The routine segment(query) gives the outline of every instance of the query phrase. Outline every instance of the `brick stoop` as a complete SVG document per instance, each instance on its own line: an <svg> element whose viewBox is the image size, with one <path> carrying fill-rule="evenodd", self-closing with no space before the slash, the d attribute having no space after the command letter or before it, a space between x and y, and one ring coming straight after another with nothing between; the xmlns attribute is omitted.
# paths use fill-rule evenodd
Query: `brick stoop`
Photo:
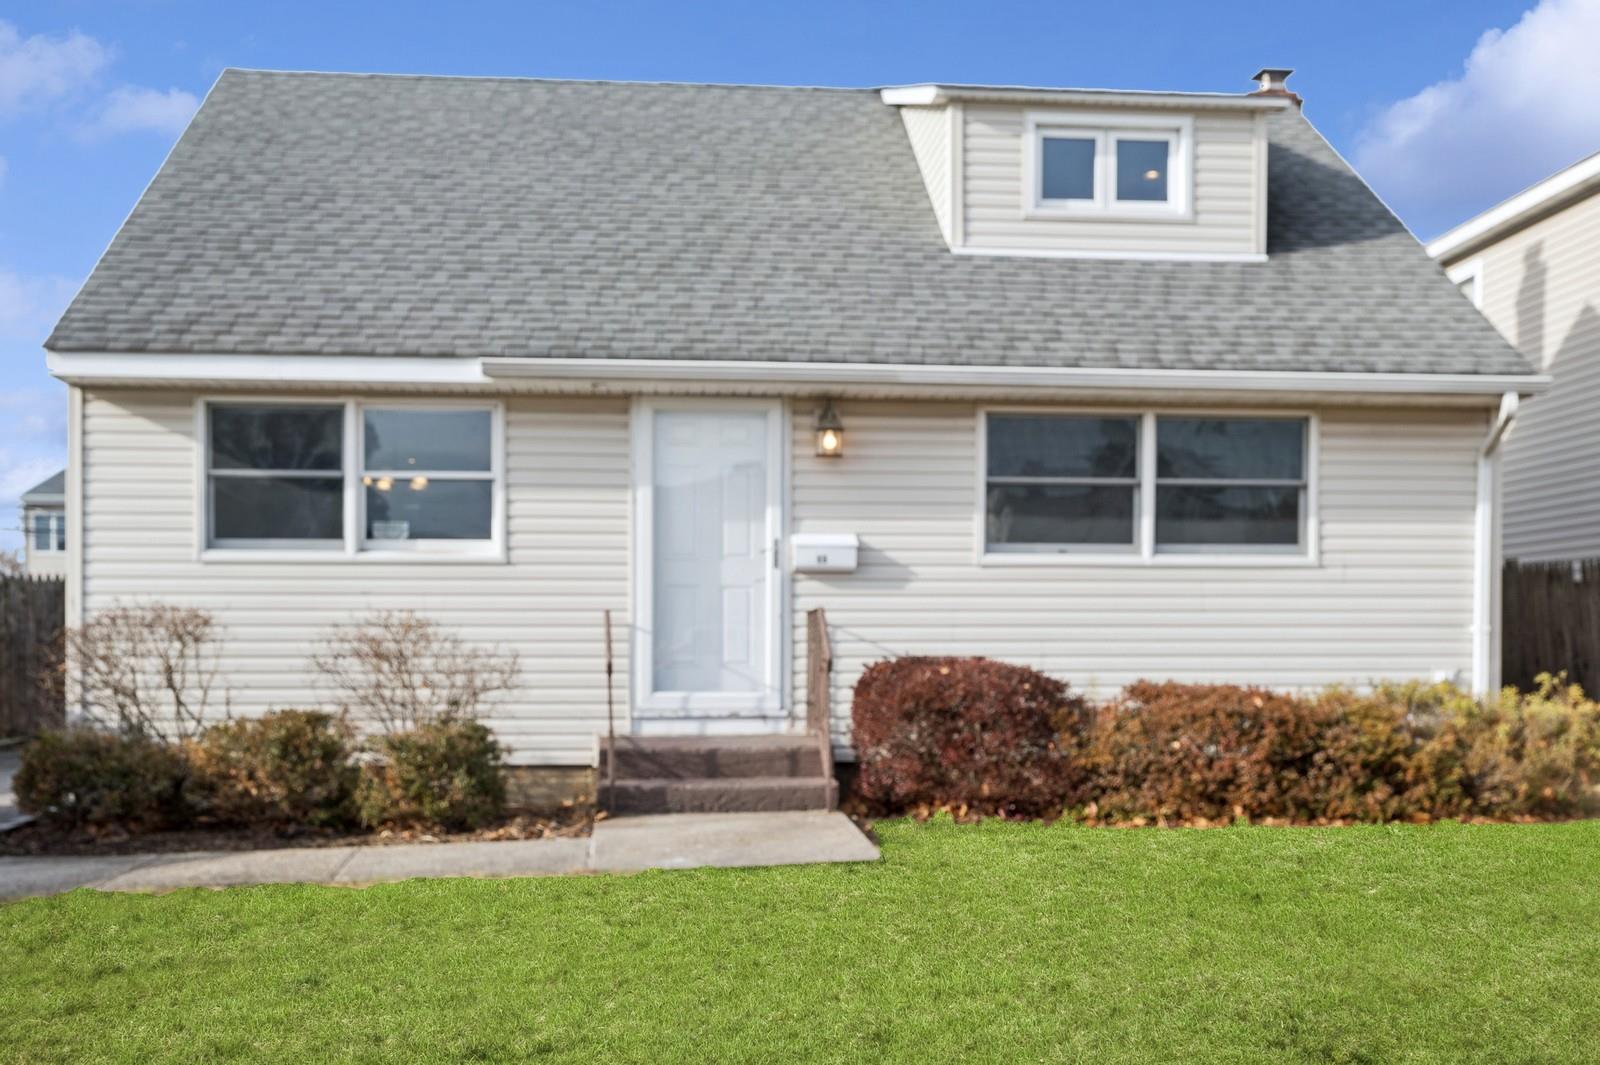
<svg viewBox="0 0 1600 1065"><path fill-rule="evenodd" d="M615 795L606 795L607 753L602 740L597 786L602 804L615 814L832 810L837 806L837 783L824 775L822 755L816 738L808 736L752 736L744 737L618 737Z"/></svg>

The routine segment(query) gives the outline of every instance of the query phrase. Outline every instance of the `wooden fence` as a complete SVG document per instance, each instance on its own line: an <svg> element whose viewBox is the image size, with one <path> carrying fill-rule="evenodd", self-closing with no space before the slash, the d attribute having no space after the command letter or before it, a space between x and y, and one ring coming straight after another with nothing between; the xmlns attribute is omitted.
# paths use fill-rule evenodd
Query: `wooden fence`
<svg viewBox="0 0 1600 1065"><path fill-rule="evenodd" d="M65 581L60 578L0 577L0 737L27 735L63 722L64 709L60 681L52 670L65 615Z"/></svg>
<svg viewBox="0 0 1600 1065"><path fill-rule="evenodd" d="M1600 692L1600 559L1540 563L1506 562L1503 572L1503 606L1502 671L1503 683L1527 689L1540 672L1566 672L1570 681L1581 685L1589 693Z"/></svg>

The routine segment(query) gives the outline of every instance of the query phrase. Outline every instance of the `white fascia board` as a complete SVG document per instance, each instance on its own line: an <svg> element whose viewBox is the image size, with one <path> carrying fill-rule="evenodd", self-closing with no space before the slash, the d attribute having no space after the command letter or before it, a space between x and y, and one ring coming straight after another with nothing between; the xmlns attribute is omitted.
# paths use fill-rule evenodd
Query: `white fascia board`
<svg viewBox="0 0 1600 1065"><path fill-rule="evenodd" d="M1600 152L1597 152L1457 226L1425 245L1428 254L1436 260L1448 258L1494 240L1569 197L1575 198L1600 187Z"/></svg>
<svg viewBox="0 0 1600 1065"><path fill-rule="evenodd" d="M924 84L880 88L880 99L889 106L936 106L958 101L1005 103L1074 104L1121 107L1158 107L1215 110L1270 111L1284 109L1292 104L1288 97L1258 94L1038 88L1007 86L988 86Z"/></svg>
<svg viewBox="0 0 1600 1065"><path fill-rule="evenodd" d="M1238 393L1321 393L1499 397L1510 390L1529 396L1543 391L1551 381L1547 375L1491 375L1407 373L1177 370L1082 367L1038 367L772 361L630 359L554 357L400 357L268 355L160 355L49 352L50 372L70 384L215 384L483 387L514 381L628 381L762 384L816 386L887 385L945 388L1062 388L1079 390Z"/></svg>
<svg viewBox="0 0 1600 1065"><path fill-rule="evenodd" d="M1509 390L1529 395L1544 391L1550 380L1547 375L1495 375L1341 372L1166 370L1110 368L925 365L898 365L878 363L768 362L704 360L537 358L484 358L482 371L491 379L568 379L786 383L825 385L884 384L951 387L1025 387L1155 391L1372 393L1381 394L1500 396Z"/></svg>
<svg viewBox="0 0 1600 1065"><path fill-rule="evenodd" d="M69 353L47 352L47 366L52 375L70 384L91 384L175 382L230 384L449 385L489 385L478 358L462 357L256 355Z"/></svg>

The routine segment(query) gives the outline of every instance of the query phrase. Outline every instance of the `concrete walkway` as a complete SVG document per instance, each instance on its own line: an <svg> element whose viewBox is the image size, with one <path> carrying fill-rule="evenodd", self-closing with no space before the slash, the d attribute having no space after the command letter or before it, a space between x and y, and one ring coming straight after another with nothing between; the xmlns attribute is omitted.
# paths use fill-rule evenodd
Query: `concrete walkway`
<svg viewBox="0 0 1600 1065"><path fill-rule="evenodd" d="M792 813L684 814L614 818L599 822L590 838L280 849L244 852L206 852L118 856L44 857L0 857L0 899L52 894L83 886L114 891L161 891L186 887L222 887L274 883L311 883L353 886L423 877L510 877L597 872L629 872L655 868L734 867L877 860L880 851L845 815L835 812L796 812Z"/></svg>

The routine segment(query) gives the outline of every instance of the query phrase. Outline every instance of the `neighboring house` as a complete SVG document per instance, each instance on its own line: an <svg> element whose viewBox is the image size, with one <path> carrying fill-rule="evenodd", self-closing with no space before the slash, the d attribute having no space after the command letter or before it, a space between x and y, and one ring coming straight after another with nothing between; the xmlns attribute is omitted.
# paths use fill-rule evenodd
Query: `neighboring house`
<svg viewBox="0 0 1600 1065"><path fill-rule="evenodd" d="M83 517L68 597L74 619L129 599L162 599L208 608L228 627L224 665L237 711L318 701L310 659L328 627L374 608L416 608L472 640L516 647L525 677L491 719L521 764L589 766L607 717L602 611L617 619L621 729L644 735L779 732L799 728L806 699L806 611L825 608L835 646L835 736L846 744L849 688L867 663L899 653L983 655L1037 666L1100 693L1141 677L1300 685L1451 675L1484 691L1496 678L1496 444L1518 402L1543 382L1460 296L1401 225L1303 117L1275 70L1252 95L940 86L854 90L227 71L48 340L50 368L71 386L69 498Z"/></svg>
<svg viewBox="0 0 1600 1065"><path fill-rule="evenodd" d="M1534 366L1553 378L1549 393L1527 408L1506 444L1504 460L1504 548L1506 556L1530 562L1600 557L1600 153L1593 154L1431 241L1427 248L1465 295Z"/></svg>
<svg viewBox="0 0 1600 1065"><path fill-rule="evenodd" d="M24 570L31 576L61 577L67 573L67 547L65 470L56 473L23 493L20 500L24 543Z"/></svg>

